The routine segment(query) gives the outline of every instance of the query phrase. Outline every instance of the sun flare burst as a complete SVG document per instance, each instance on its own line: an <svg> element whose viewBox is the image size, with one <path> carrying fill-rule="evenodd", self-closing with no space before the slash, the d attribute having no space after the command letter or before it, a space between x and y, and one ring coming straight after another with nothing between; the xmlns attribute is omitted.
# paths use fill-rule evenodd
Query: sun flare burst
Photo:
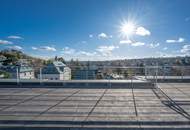
<svg viewBox="0 0 190 130"><path fill-rule="evenodd" d="M120 33L122 37L127 38L131 37L135 32L136 30L135 24L132 22L128 22L124 21L126 22L121 23L120 28Z"/></svg>

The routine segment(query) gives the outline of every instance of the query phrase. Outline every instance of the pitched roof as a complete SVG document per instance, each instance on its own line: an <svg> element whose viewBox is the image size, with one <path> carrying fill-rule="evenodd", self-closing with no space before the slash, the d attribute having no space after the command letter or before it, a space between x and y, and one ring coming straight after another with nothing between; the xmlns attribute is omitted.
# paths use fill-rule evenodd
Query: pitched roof
<svg viewBox="0 0 190 130"><path fill-rule="evenodd" d="M64 70L66 66L65 64L59 61L54 61L54 62L49 64L45 67L42 69L42 74L59 74L64 73Z"/></svg>
<svg viewBox="0 0 190 130"><path fill-rule="evenodd" d="M33 71L33 68L27 65L19 65L15 66L8 66L3 69L6 71L12 73L16 73L17 71L17 67L18 69L19 74L20 73L25 72L29 72Z"/></svg>

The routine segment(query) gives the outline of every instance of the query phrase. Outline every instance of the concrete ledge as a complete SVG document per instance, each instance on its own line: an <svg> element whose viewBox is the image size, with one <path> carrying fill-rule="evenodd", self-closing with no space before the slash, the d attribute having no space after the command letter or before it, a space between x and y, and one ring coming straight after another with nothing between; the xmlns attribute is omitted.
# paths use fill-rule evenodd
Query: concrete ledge
<svg viewBox="0 0 190 130"><path fill-rule="evenodd" d="M15 81L13 81L9 82L5 80L5 81L0 82L0 88L16 88L20 87L29 88L94 88L92 89L97 88L97 89L100 88L138 88L147 89L154 88L154 84L148 81L134 80L133 81L129 80L79 80L61 81L45 81L41 82L37 81L28 81L30 80L24 81L26 80L21 81L18 83Z"/></svg>
<svg viewBox="0 0 190 130"><path fill-rule="evenodd" d="M162 83L167 83L171 82L172 83L190 83L190 76L157 76L157 82ZM146 78L151 81L154 82L156 81L154 80L156 80L154 76L147 76ZM140 76L141 78L145 78L145 76Z"/></svg>
<svg viewBox="0 0 190 130"><path fill-rule="evenodd" d="M18 121L14 122L10 121L3 121L3 127L0 123L0 129L7 130L37 130L35 129L42 130L89 130L93 129L98 130L116 130L114 129L121 130L138 130L142 129L146 130L150 130L154 129L159 130L189 130L190 128L189 121L178 121L170 122L166 121L164 122L160 121L152 122L149 121L149 122L123 121L89 121L85 122L71 121Z"/></svg>
<svg viewBox="0 0 190 130"><path fill-rule="evenodd" d="M174 79L170 78L172 79L158 79L157 81L160 83L190 83L190 79Z"/></svg>
<svg viewBox="0 0 190 130"><path fill-rule="evenodd" d="M119 128L115 127L117 128L112 128L96 127L85 128L83 127L84 128L76 127L28 127L24 126L26 127L12 127L14 128L8 127L8 128L6 127L0 128L0 130L189 130L190 128L171 128L173 127L169 128L157 128L153 127L145 128L134 127L130 128L130 127Z"/></svg>

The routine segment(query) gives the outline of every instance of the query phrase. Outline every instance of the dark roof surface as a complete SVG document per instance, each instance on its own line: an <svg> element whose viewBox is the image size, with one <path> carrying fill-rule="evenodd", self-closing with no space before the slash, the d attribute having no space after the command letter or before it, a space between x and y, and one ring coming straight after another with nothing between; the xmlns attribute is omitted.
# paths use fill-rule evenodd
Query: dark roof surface
<svg viewBox="0 0 190 130"><path fill-rule="evenodd" d="M54 61L54 62L49 64L45 67L42 69L42 74L59 74L64 73L64 70L66 66L65 64L59 61Z"/></svg>
<svg viewBox="0 0 190 130"><path fill-rule="evenodd" d="M12 128L21 127L46 128L50 129L63 128L75 128L79 129L86 128L92 128L101 129L105 128L120 129L156 129L154 128L163 129L190 129L190 90L190 83L165 83L157 85L159 89L83 89L77 89L61 88L57 89L37 88L0 88L0 127L5 127Z"/></svg>

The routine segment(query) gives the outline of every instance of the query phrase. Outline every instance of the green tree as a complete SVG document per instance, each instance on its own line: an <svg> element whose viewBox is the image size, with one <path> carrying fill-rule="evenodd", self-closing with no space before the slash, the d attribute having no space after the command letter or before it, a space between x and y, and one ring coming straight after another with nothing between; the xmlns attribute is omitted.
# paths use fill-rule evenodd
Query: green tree
<svg viewBox="0 0 190 130"><path fill-rule="evenodd" d="M10 78L10 74L9 73L4 71L0 71L0 75L3 75L3 78Z"/></svg>
<svg viewBox="0 0 190 130"><path fill-rule="evenodd" d="M63 57L59 57L58 59L57 57L57 60L62 62L62 63L66 64L66 62Z"/></svg>

